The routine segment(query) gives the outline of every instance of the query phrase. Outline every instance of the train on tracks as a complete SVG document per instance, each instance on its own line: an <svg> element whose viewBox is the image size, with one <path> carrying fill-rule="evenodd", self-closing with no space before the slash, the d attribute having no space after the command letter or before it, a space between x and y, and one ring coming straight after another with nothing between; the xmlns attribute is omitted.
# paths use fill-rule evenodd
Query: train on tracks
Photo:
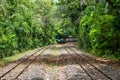
<svg viewBox="0 0 120 80"><path fill-rule="evenodd" d="M59 43L63 43L70 42L78 42L78 39L75 37L57 37L56 41Z"/></svg>

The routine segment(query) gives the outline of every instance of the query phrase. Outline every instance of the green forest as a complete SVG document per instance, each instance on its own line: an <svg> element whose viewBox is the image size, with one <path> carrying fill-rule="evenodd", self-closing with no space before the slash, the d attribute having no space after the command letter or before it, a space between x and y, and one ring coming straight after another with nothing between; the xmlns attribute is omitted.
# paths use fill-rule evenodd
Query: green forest
<svg viewBox="0 0 120 80"><path fill-rule="evenodd" d="M56 40L56 36L62 35L63 36L71 37L73 36L78 38L78 42L79 48L94 55L102 57L108 57L118 59L120 59L120 0L0 0L0 58L2 58L17 54L21 52L39 47L43 46L57 43Z"/></svg>

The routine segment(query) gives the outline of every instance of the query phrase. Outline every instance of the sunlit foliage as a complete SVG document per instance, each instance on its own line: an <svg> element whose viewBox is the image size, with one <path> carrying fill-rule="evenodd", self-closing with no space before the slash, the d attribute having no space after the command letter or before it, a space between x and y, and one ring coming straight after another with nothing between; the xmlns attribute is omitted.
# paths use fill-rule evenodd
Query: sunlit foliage
<svg viewBox="0 0 120 80"><path fill-rule="evenodd" d="M3 57L12 55L22 51L38 47L46 45L53 43L55 43L55 38L58 28L54 28L56 19L53 16L53 15L55 11L56 10L54 5L52 1L52 0L16 0L0 0L0 58L4 58Z"/></svg>
<svg viewBox="0 0 120 80"><path fill-rule="evenodd" d="M71 19L71 23L73 24L75 28L76 36L78 37L79 43L80 48L86 51L88 51L96 55L101 56L105 56L113 58L119 58L120 60L120 1L118 0L73 0L75 1L69 0L59 0L59 5L63 5L63 7L60 7L60 9L64 19L69 17ZM63 8L64 7L66 8Z"/></svg>

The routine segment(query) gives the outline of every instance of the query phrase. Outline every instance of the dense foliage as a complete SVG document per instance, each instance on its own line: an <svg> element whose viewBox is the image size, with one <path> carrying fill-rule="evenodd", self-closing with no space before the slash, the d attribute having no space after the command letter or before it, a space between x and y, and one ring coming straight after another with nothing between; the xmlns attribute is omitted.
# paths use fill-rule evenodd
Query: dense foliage
<svg viewBox="0 0 120 80"><path fill-rule="evenodd" d="M83 0L74 0L76 1L68 0L60 0L59 3L59 5L65 5L63 6L67 8L61 8L63 7L59 8L62 9L62 13L64 14L64 19L66 18L70 18L72 22L70 23L74 25L74 26L77 31L75 31L79 41L79 45L81 49L88 51L96 55L101 56L105 56L113 58L120 58L120 23L119 25L120 19L120 1L118 0Z"/></svg>
<svg viewBox="0 0 120 80"><path fill-rule="evenodd" d="M4 58L3 57L12 55L22 51L54 43L56 42L55 40L57 36L68 37L76 36L78 39L80 48L86 51L88 51L96 55L103 56L109 56L111 57L120 58L120 23L119 25L120 19L120 0L0 0L0 58Z"/></svg>
<svg viewBox="0 0 120 80"><path fill-rule="evenodd" d="M47 45L55 42L55 38L58 28L56 27L55 29L54 27L56 19L52 16L55 16L53 15L56 9L54 5L53 6L53 1L49 0L0 0L0 58L4 58L3 57L12 55L22 51L34 48L41 46ZM52 15L51 13L52 11Z"/></svg>

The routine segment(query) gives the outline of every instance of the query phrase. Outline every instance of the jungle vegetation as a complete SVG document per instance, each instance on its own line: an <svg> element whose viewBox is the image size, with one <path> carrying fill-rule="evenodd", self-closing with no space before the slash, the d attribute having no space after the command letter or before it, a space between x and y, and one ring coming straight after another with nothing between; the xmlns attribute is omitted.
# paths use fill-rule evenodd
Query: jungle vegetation
<svg viewBox="0 0 120 80"><path fill-rule="evenodd" d="M56 36L62 35L65 36L70 36L68 37L74 36L78 38L78 42L80 49L81 49L90 53L98 56L115 58L120 59L120 0L0 0L0 58L13 55L26 50L55 43L56 43Z"/></svg>

